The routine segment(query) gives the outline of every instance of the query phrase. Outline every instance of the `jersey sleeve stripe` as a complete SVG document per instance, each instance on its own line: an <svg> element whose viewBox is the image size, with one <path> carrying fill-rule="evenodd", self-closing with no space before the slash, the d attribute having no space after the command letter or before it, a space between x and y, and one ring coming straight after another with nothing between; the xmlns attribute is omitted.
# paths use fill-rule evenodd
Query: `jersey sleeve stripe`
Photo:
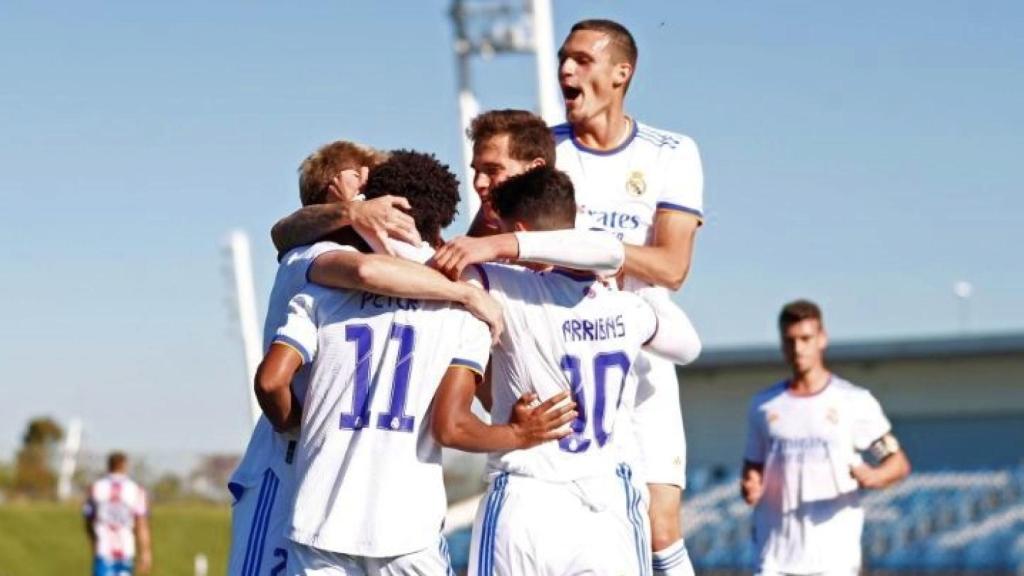
<svg viewBox="0 0 1024 576"><path fill-rule="evenodd" d="M657 335L660 327L660 321L656 314L655 319L654 327L651 334L649 338L648 338L643 342L643 346L649 345Z"/></svg>
<svg viewBox="0 0 1024 576"><path fill-rule="evenodd" d="M459 367L466 368L476 373L482 377L484 374L483 368L477 363L471 360L459 358L453 358L448 366L453 367Z"/></svg>
<svg viewBox="0 0 1024 576"><path fill-rule="evenodd" d="M694 215L703 220L703 213L699 210L669 202L659 202L655 205L657 210L664 210L677 211Z"/></svg>
<svg viewBox="0 0 1024 576"><path fill-rule="evenodd" d="M295 340L285 335L278 334L280 335L275 336L274 343L283 345L293 350L298 354L302 360L303 364L308 364L312 362L312 357L304 347Z"/></svg>

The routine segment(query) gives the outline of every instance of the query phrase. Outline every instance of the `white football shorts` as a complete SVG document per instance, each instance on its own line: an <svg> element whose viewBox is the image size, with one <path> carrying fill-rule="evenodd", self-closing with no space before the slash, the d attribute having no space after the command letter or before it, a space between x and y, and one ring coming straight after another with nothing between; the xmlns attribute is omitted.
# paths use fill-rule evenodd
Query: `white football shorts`
<svg viewBox="0 0 1024 576"><path fill-rule="evenodd" d="M651 575L651 563L646 494L643 487L635 484L629 467L624 463L606 477L563 483L549 482L502 472L494 477L480 505L473 527L468 574L472 576L560 576L568 574L601 574L643 576Z"/></svg>
<svg viewBox="0 0 1024 576"><path fill-rule="evenodd" d="M232 538L228 569L228 576L282 576L285 572L292 543L284 536L291 514L295 488L292 466L282 463L278 466L266 468L259 483L248 486L233 484L229 486L236 500L232 508Z"/></svg>
<svg viewBox="0 0 1024 576"><path fill-rule="evenodd" d="M437 545L412 553L391 557L373 557L357 556L328 551L295 543L291 543L293 554L293 560L289 566L288 576L456 576L450 561L447 542L443 535L439 534Z"/></svg>

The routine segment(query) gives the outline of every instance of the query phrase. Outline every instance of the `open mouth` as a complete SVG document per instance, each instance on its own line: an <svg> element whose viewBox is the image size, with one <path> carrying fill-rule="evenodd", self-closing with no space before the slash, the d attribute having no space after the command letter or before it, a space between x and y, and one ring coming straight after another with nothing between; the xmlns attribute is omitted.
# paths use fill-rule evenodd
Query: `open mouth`
<svg viewBox="0 0 1024 576"><path fill-rule="evenodd" d="M578 88L570 86L563 85L562 88L563 97L567 105L568 104L577 100L576 99L582 95L582 91Z"/></svg>

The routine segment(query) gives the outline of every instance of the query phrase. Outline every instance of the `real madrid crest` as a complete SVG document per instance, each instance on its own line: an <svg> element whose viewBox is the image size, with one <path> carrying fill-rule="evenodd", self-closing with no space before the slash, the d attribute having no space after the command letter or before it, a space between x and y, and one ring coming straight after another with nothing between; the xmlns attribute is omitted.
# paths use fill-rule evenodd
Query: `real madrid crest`
<svg viewBox="0 0 1024 576"><path fill-rule="evenodd" d="M626 183L626 189L628 193L634 196L642 196L646 191L646 183L642 172L638 171L632 171L629 176Z"/></svg>
<svg viewBox="0 0 1024 576"><path fill-rule="evenodd" d="M839 418L838 410L834 407L829 407L826 414L826 418L830 423L834 424L838 424Z"/></svg>

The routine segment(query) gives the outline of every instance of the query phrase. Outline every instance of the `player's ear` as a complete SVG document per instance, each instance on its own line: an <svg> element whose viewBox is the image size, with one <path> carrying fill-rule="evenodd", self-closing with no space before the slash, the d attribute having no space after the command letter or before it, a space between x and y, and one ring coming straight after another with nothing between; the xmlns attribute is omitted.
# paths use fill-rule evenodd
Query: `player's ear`
<svg viewBox="0 0 1024 576"><path fill-rule="evenodd" d="M515 221L513 224L513 232L524 232L531 231L529 227L525 222L521 221Z"/></svg>
<svg viewBox="0 0 1024 576"><path fill-rule="evenodd" d="M624 61L619 63L615 64L612 77L613 79L613 86L616 87L624 86L630 79L633 73L633 67L627 62Z"/></svg>
<svg viewBox="0 0 1024 576"><path fill-rule="evenodd" d="M544 158L537 157L530 162L528 166L528 170L530 170L541 167L546 166L546 162Z"/></svg>

